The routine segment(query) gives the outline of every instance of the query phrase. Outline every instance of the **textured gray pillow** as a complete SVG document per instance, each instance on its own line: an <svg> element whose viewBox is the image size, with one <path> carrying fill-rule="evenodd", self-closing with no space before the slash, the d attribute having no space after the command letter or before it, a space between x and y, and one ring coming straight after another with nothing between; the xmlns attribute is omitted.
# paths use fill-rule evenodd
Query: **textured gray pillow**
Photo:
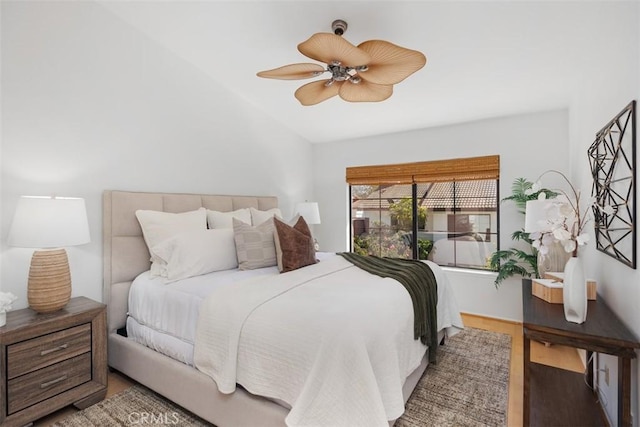
<svg viewBox="0 0 640 427"><path fill-rule="evenodd" d="M274 228L273 219L268 220L257 226L252 226L234 218L233 221L234 237L238 261L238 266L239 270L248 270L273 266L277 265L276 251L274 237Z"/></svg>

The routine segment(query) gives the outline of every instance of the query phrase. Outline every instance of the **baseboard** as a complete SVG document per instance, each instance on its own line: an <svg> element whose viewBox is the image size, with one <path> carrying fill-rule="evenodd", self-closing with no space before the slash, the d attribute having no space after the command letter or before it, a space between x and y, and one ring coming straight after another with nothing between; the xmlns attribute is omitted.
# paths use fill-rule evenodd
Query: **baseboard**
<svg viewBox="0 0 640 427"><path fill-rule="evenodd" d="M467 316L480 319L485 319L493 321L498 321L504 323L516 325L522 325L522 321L516 321L512 319L507 319L496 317L479 314L475 313L465 312L461 312L462 317L463 316Z"/></svg>

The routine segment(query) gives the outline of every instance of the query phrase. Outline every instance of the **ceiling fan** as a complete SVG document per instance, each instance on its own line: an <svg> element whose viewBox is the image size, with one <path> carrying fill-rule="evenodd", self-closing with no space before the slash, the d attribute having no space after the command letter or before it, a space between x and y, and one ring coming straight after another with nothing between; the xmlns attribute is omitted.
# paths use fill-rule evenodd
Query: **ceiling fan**
<svg viewBox="0 0 640 427"><path fill-rule="evenodd" d="M296 63L256 73L259 77L285 80L306 79L320 76L326 72L330 73L330 79L318 80L304 85L296 90L295 97L305 106L314 105L338 95L345 101L354 102L378 102L389 98L393 92L393 85L400 82L426 65L426 57L421 52L404 48L383 40L369 40L355 46L341 37L347 29L347 23L343 20L335 20L332 24L333 33L317 33L298 45L298 50L305 56L324 63L327 67L313 63Z"/></svg>

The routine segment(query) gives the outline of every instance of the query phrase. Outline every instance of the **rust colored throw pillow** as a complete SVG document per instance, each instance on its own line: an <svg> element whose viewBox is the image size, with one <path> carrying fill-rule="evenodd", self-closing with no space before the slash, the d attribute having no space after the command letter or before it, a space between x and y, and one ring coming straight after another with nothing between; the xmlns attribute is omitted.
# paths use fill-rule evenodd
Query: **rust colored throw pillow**
<svg viewBox="0 0 640 427"><path fill-rule="evenodd" d="M278 267L281 273L294 270L309 265L316 263L314 243L311 233L307 224L303 217L299 216L292 227L274 216L276 253L277 257Z"/></svg>

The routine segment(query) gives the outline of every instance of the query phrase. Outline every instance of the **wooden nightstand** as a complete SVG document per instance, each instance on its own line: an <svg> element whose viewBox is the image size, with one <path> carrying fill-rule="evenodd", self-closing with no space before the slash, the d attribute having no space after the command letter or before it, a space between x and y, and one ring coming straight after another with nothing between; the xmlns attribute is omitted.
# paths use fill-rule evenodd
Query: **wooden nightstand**
<svg viewBox="0 0 640 427"><path fill-rule="evenodd" d="M106 306L84 297L73 298L62 310L48 314L38 314L29 308L8 312L6 325L0 328L0 404L0 425L13 426L24 425L70 404L82 409L104 399L107 389Z"/></svg>

